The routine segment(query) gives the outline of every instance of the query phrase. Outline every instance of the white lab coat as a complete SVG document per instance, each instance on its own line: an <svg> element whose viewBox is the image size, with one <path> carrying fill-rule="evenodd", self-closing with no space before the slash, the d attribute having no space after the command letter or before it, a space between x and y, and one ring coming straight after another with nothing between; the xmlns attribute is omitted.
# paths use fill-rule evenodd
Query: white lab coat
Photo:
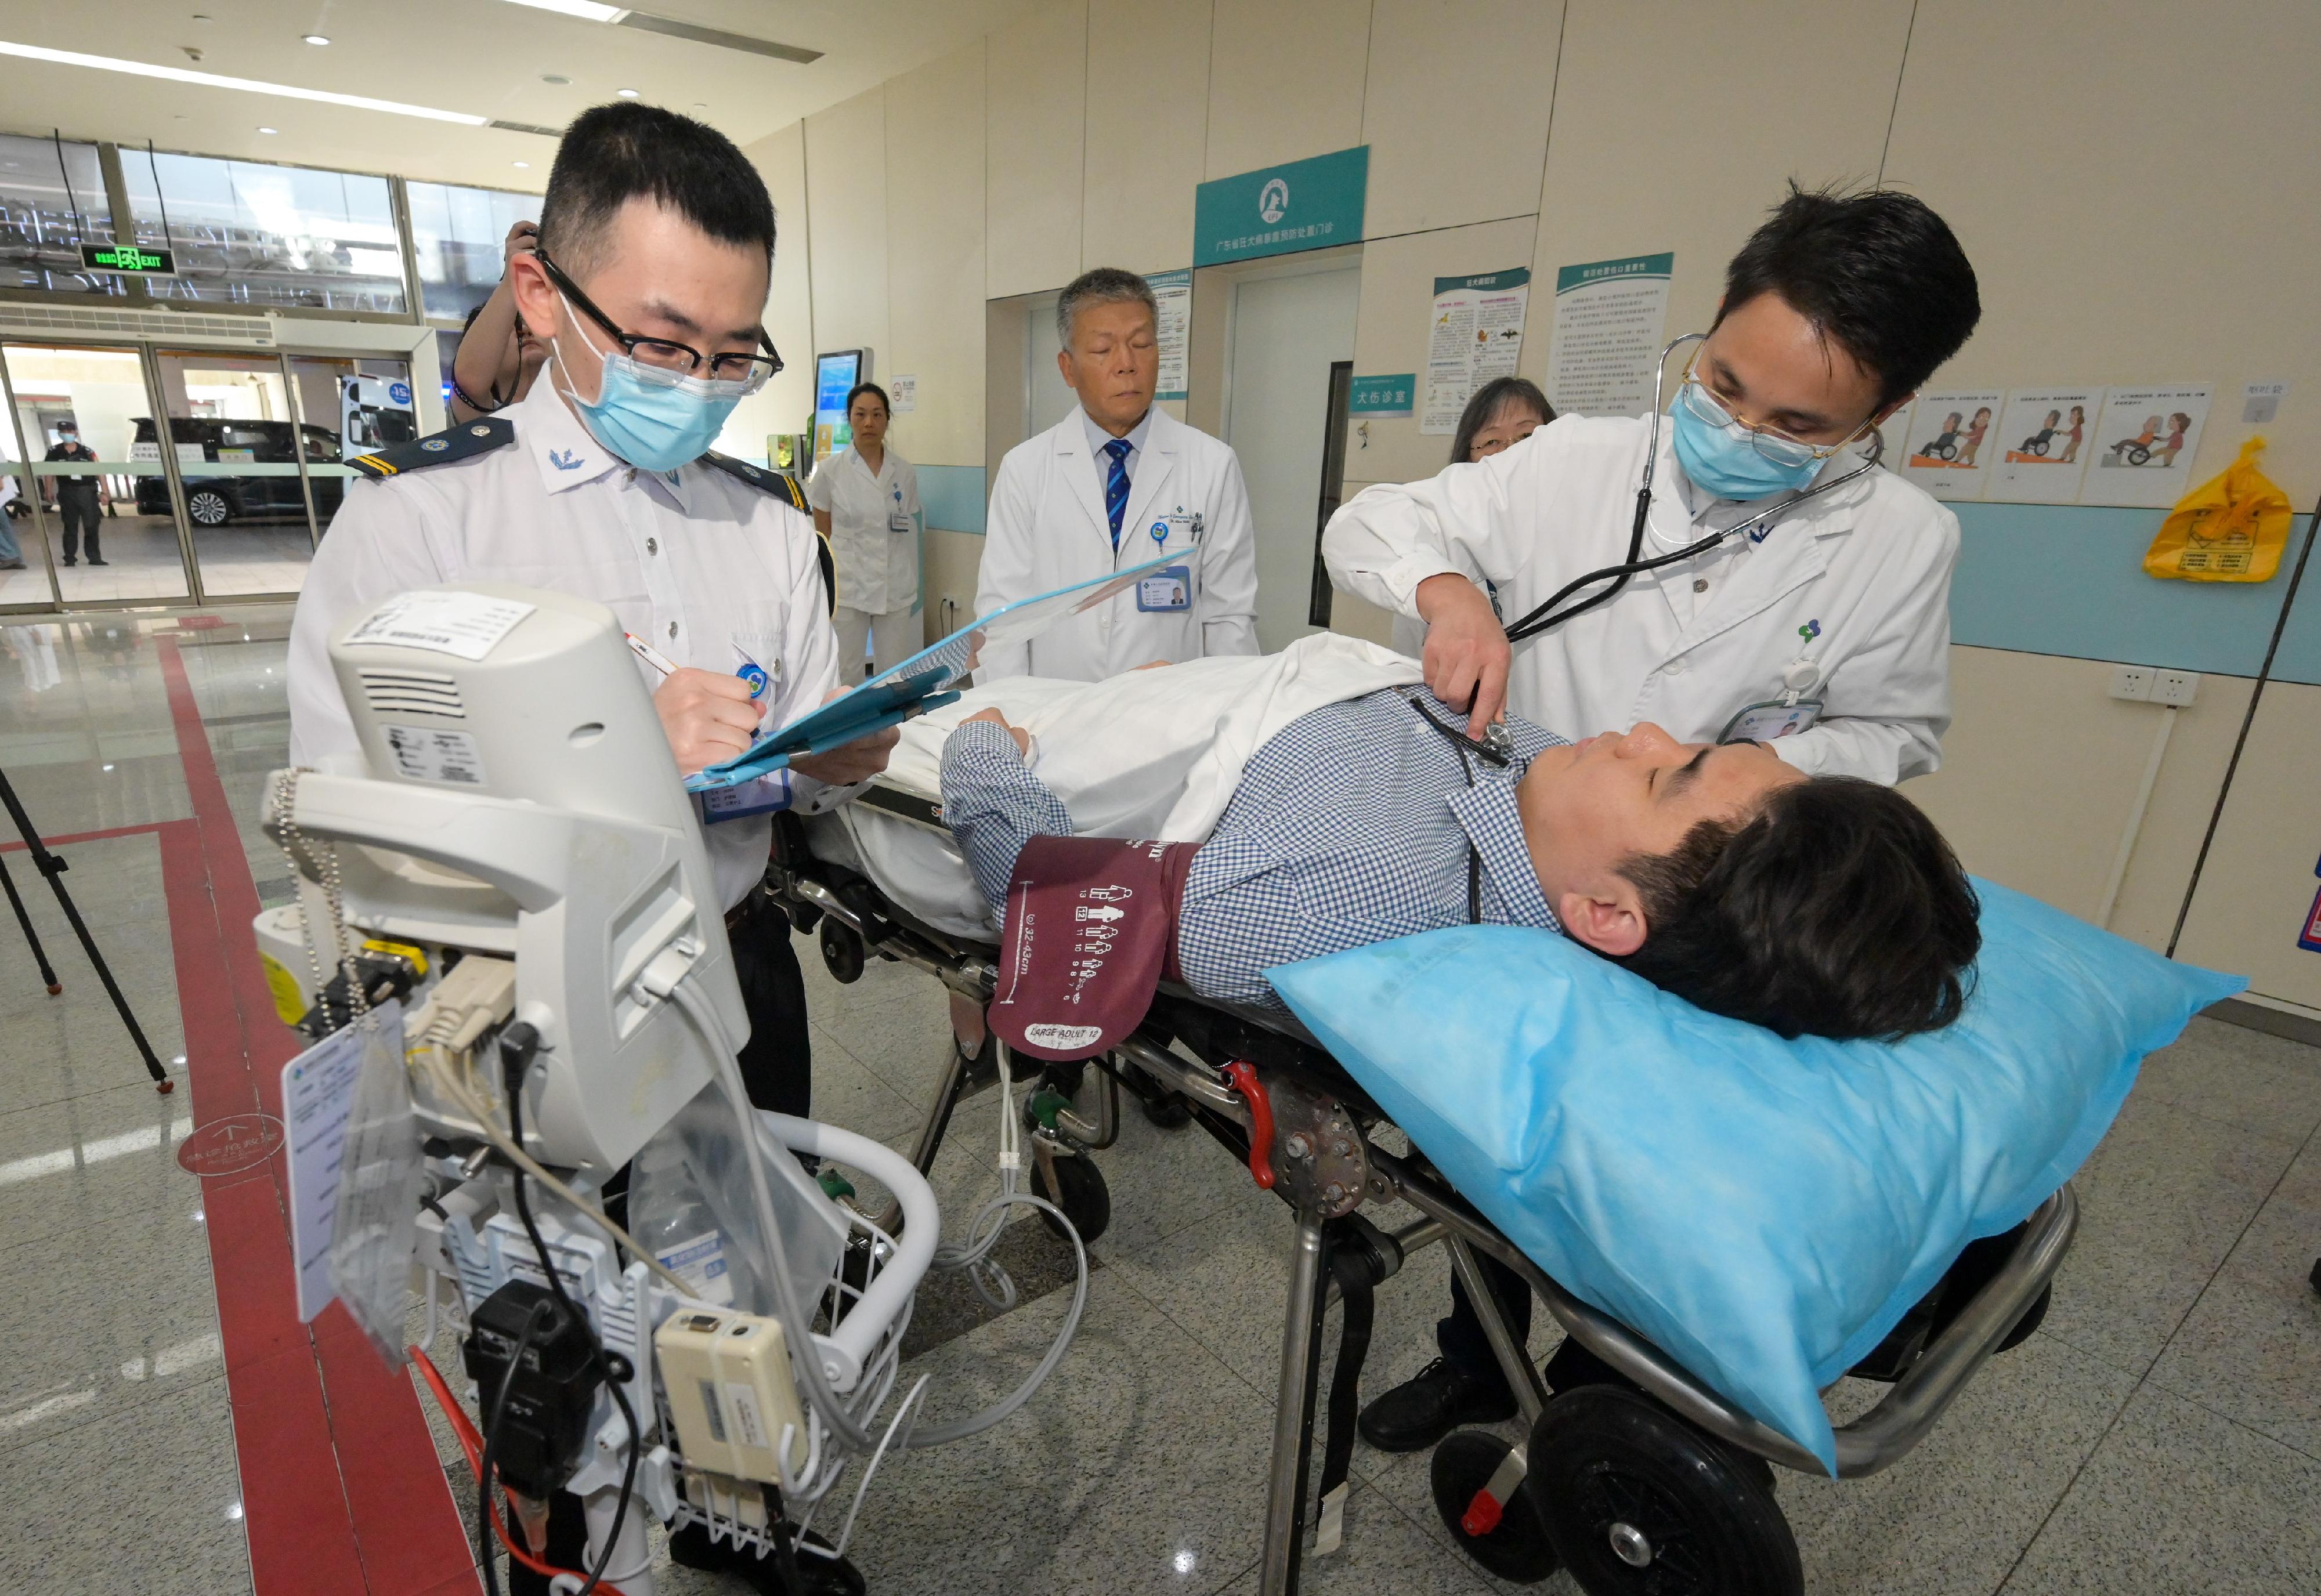
<svg viewBox="0 0 2321 1596"><path fill-rule="evenodd" d="M1247 493L1237 458L1229 446L1154 409L1147 439L1132 464L1131 489L1118 550L1113 549L1098 466L1091 455L1083 415L1077 408L1060 423L1007 452L993 485L977 598L977 613L1143 562L1160 553L1181 556L1190 568L1192 603L1188 611L1140 612L1135 592L1124 593L1088 612L1064 619L1033 640L987 651L977 674L978 683L1028 674L1052 678L1096 680L1157 660L1179 662L1208 656L1256 654L1257 568Z"/></svg>
<svg viewBox="0 0 2321 1596"><path fill-rule="evenodd" d="M1816 667L1820 683L1804 695L1825 702L1818 724L1770 744L1782 757L1808 773L1853 775L1888 784L1935 769L1949 717L1947 594L1960 540L1956 517L1919 488L1880 468L1774 519L1761 542L1745 533L1706 555L1636 576L1616 598L1515 648L1509 683L1510 711L1573 738L1655 721L1680 740L1713 740L1743 706L1781 697L1785 669L1803 658ZM1324 558L1335 584L1398 614L1414 615L1416 585L1445 571L1493 581L1506 620L1515 621L1578 576L1625 559L1650 419L1563 417L1484 462L1452 466L1432 480L1369 487L1333 515L1324 537ZM1664 423L1645 555L1672 550L1768 504L1715 502L1685 481ZM1842 473L1859 461L1848 452L1825 469ZM1688 499L1702 506L1706 522L1696 530Z"/></svg>
<svg viewBox="0 0 2321 1596"><path fill-rule="evenodd" d="M920 607L920 534L923 514L915 467L889 447L877 473L851 448L824 461L806 486L810 504L832 517L831 544L838 582L837 605L873 615L911 611ZM892 521L898 518L908 523L908 530L894 530Z"/></svg>

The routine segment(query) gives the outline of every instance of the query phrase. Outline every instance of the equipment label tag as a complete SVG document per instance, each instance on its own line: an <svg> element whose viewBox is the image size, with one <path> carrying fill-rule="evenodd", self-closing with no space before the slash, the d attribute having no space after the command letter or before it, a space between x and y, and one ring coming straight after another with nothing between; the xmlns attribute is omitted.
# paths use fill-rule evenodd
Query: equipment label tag
<svg viewBox="0 0 2321 1596"><path fill-rule="evenodd" d="M412 780L481 786L486 779L478 742L471 734L462 731L389 724L381 728L400 774Z"/></svg>
<svg viewBox="0 0 2321 1596"><path fill-rule="evenodd" d="M471 661L482 660L512 629L537 608L532 603L452 590L411 592L386 601L347 637L347 643L411 648L451 655Z"/></svg>

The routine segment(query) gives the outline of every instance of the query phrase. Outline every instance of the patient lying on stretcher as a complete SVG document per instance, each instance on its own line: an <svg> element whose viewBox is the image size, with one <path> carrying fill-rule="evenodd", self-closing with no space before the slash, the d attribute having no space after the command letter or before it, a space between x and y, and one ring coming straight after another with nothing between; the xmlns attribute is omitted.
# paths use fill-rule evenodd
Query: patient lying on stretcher
<svg viewBox="0 0 2321 1596"><path fill-rule="evenodd" d="M1765 1025L1784 1036L1897 1037L1947 1025L1963 1003L1962 975L1979 948L1976 899L1958 862L1930 821L1898 793L1849 777L1807 777L1758 744L1680 745L1652 723L1574 743L1513 718L1503 748L1468 742L1464 718L1416 685L1379 690L1305 713L1261 744L1186 872L1174 950L1185 981L1203 996L1279 1010L1265 970L1349 948L1470 921L1557 929L1706 1010ZM994 909L1004 905L1019 855L1033 837L1073 835L1074 818L1028 763L1030 739L991 709L962 721L942 747L943 815Z"/></svg>

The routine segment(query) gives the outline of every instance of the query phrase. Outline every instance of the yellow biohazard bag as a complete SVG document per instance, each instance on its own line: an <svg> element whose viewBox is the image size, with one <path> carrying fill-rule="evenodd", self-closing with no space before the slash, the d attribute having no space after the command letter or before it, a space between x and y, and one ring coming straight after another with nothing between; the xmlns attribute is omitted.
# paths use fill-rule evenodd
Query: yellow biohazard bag
<svg viewBox="0 0 2321 1596"><path fill-rule="evenodd" d="M2252 437L2244 443L2237 458L2224 473L2188 493L2170 512L2144 559L2144 568L2151 576L2200 581L2262 583L2274 576L2290 530L2292 509L2285 493L2256 467L2256 457L2266 445L2263 437Z"/></svg>

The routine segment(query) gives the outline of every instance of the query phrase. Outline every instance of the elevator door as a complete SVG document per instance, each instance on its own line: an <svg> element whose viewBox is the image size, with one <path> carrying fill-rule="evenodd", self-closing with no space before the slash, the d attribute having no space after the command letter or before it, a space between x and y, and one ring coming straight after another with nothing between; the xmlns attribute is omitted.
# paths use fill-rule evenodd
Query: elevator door
<svg viewBox="0 0 2321 1596"><path fill-rule="evenodd" d="M1352 360L1360 284L1359 268L1342 268L1242 280L1235 286L1225 437L1240 459L1249 494L1255 535L1259 584L1257 624L1261 646L1270 653L1317 629L1310 623L1316 509L1328 479L1324 458L1332 433L1333 366Z"/></svg>

